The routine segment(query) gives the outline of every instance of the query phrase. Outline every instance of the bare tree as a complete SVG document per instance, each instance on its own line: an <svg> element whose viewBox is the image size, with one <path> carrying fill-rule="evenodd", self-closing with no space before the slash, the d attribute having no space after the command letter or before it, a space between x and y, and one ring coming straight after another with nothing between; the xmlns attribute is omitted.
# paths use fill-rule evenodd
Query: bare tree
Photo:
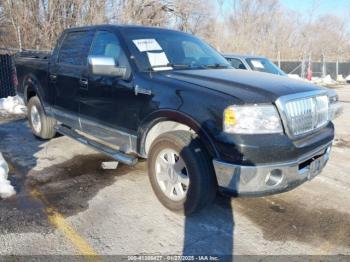
<svg viewBox="0 0 350 262"><path fill-rule="evenodd" d="M106 23L136 24L167 27L185 31L200 36L221 51L226 52L251 53L264 55L273 58L280 57L284 59L299 59L305 55L317 58L323 55L330 59L350 59L350 45L349 20L346 16L342 17L331 15L317 16L317 9L320 4L320 0L314 0L312 8L304 15L281 6L280 0L180 0L29 0L0 0L0 46L46 49L50 49L61 32L66 28L84 25Z"/></svg>
<svg viewBox="0 0 350 262"><path fill-rule="evenodd" d="M158 0L120 0L118 10L116 10L119 14L117 22L125 24L135 24L155 26L167 26L169 23L169 13L172 10L170 1Z"/></svg>
<svg viewBox="0 0 350 262"><path fill-rule="evenodd" d="M278 26L276 22L281 16L281 9L278 0L234 0L233 3L231 15L227 18L227 28L231 33L231 43L226 46L236 51L241 50L241 52L256 53L258 54L267 51L269 54L275 48L276 38L276 33Z"/></svg>
<svg viewBox="0 0 350 262"><path fill-rule="evenodd" d="M174 2L174 7L172 11L175 18L175 24L176 28L182 31L189 32L193 34L197 34L204 30L208 25L211 17L213 13L213 8L212 4L207 1L203 0L194 0L190 1L184 0L178 0Z"/></svg>
<svg viewBox="0 0 350 262"><path fill-rule="evenodd" d="M4 20L12 25L13 29L11 33L16 36L17 46L27 48L50 48L62 30L68 27L98 23L107 22L105 14L105 6L106 0L33 0L29 1L25 0L3 0L1 7L1 14Z"/></svg>

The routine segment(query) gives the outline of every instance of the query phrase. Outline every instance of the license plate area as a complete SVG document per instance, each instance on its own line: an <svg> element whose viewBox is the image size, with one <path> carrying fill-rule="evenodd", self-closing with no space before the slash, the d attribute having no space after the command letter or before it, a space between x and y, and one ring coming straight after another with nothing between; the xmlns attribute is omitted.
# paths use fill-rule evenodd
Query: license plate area
<svg viewBox="0 0 350 262"><path fill-rule="evenodd" d="M323 161L323 156L320 156L312 161L309 166L309 170L308 179L312 179L320 173L323 167L324 159Z"/></svg>
<svg viewBox="0 0 350 262"><path fill-rule="evenodd" d="M307 178L310 180L312 179L319 174L322 170L324 166L327 161L326 156L328 153L328 149L325 149L320 152L314 156L307 160L299 164L299 174L307 174Z"/></svg>

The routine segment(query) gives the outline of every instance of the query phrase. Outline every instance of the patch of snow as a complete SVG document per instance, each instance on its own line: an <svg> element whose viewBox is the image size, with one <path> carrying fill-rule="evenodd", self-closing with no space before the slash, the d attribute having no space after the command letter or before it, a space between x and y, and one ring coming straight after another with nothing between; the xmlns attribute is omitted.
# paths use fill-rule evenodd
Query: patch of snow
<svg viewBox="0 0 350 262"><path fill-rule="evenodd" d="M340 82L346 82L346 79L342 76L344 75L338 75L337 78L337 80L335 81Z"/></svg>
<svg viewBox="0 0 350 262"><path fill-rule="evenodd" d="M8 179L8 176L9 168L1 153L0 154L0 198L8 198L16 194L16 192Z"/></svg>
<svg viewBox="0 0 350 262"><path fill-rule="evenodd" d="M102 162L101 167L103 168L101 169L109 170L113 170L117 169L119 162L115 161L110 161L106 162Z"/></svg>
<svg viewBox="0 0 350 262"><path fill-rule="evenodd" d="M26 108L22 99L18 96L14 96L14 97L1 98L0 101L0 110L10 114L23 114L26 112Z"/></svg>
<svg viewBox="0 0 350 262"><path fill-rule="evenodd" d="M298 80L306 82L308 82L310 81L305 78L300 77L298 74L288 74L288 77L292 79Z"/></svg>
<svg viewBox="0 0 350 262"><path fill-rule="evenodd" d="M322 78L318 77L312 77L312 80L311 81L316 84L334 84L338 83L336 81L332 79L330 75L326 75L328 76Z"/></svg>
<svg viewBox="0 0 350 262"><path fill-rule="evenodd" d="M290 78L302 80L302 78L297 74L288 74L289 79Z"/></svg>
<svg viewBox="0 0 350 262"><path fill-rule="evenodd" d="M337 82L341 82L339 83L346 82L350 82L350 74L349 76L345 78L341 75L339 75L337 76L337 80L332 79L330 75L328 75L325 77L312 77L312 80L310 81L306 79L301 78L298 74L288 74L288 77L293 79L304 80L304 81L314 83L314 84L327 85L337 84Z"/></svg>

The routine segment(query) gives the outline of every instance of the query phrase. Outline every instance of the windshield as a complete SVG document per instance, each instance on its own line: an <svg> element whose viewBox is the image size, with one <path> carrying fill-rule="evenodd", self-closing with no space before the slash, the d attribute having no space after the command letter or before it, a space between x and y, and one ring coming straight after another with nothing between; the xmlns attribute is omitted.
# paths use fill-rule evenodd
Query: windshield
<svg viewBox="0 0 350 262"><path fill-rule="evenodd" d="M147 71L151 70L155 71L166 70L196 69L203 68L232 68L225 58L208 45L196 37L185 33L174 31L160 29L146 28L128 28L123 31L124 37L127 41L136 63L141 71Z"/></svg>
<svg viewBox="0 0 350 262"><path fill-rule="evenodd" d="M246 58L246 60L249 65L252 69L252 70L257 71L269 73L278 75L282 75L285 76L286 74L286 73L282 71L282 70L269 60L265 58Z"/></svg>

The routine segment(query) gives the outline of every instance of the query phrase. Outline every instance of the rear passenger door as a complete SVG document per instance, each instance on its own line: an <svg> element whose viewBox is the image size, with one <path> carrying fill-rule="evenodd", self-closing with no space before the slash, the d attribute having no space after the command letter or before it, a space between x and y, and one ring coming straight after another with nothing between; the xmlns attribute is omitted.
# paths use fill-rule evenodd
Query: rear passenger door
<svg viewBox="0 0 350 262"><path fill-rule="evenodd" d="M82 88L87 88L87 80L83 77L86 73L88 69L87 62L87 58L93 37L94 33L93 31L68 31L66 34L61 43L56 63L51 66L49 76L51 87L54 91L54 106L53 106L55 118L61 122L73 128L80 129L79 120L79 106L80 94L79 90Z"/></svg>

